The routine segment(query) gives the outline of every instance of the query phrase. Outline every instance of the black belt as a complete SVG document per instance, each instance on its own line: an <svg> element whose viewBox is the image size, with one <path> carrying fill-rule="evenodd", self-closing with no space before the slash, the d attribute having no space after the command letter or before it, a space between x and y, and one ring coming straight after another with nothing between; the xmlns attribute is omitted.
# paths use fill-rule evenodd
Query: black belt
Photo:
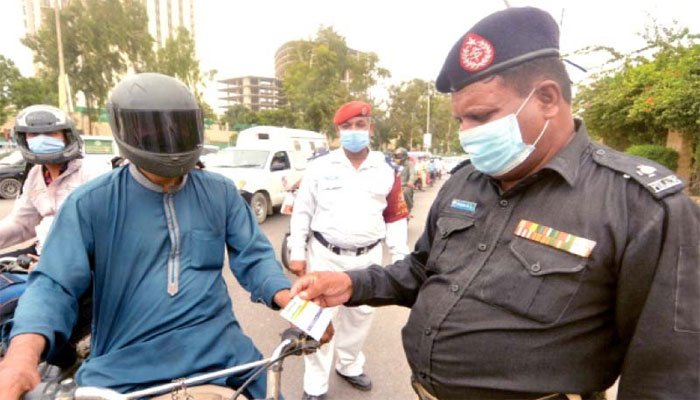
<svg viewBox="0 0 700 400"><path fill-rule="evenodd" d="M342 250L349 251L354 251L356 256L360 255L365 254L374 247L381 242L381 238L372 244L367 246L354 249L345 249L334 245L330 243L323 237L321 233L313 231L313 237L326 248L335 254L340 255Z"/></svg>

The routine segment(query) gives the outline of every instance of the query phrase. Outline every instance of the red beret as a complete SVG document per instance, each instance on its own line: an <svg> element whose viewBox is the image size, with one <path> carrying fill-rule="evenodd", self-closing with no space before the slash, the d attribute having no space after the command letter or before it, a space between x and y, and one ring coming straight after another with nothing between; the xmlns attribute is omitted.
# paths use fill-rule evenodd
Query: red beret
<svg viewBox="0 0 700 400"><path fill-rule="evenodd" d="M333 122L335 125L339 125L353 117L360 116L371 116L372 109L371 105L365 102L359 101L353 101L346 103L339 108L334 115Z"/></svg>

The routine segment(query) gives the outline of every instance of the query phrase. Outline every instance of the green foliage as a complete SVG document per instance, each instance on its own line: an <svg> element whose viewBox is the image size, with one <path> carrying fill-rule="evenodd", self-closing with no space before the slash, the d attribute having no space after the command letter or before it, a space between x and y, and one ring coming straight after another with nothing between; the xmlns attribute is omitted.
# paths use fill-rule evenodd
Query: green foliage
<svg viewBox="0 0 700 400"><path fill-rule="evenodd" d="M638 51L626 56L602 47L594 49L607 51L614 56L611 61L616 68L605 71L595 78L594 82L580 89L574 103L575 108L584 118L591 133L613 147L623 149L635 144L649 144L664 145L669 130L681 132L691 139L695 146L692 181L697 181L700 176L700 151L696 148L700 142L700 59L700 43L696 43L700 35L690 33L688 29L674 26L666 28L653 25L643 35L647 45Z"/></svg>
<svg viewBox="0 0 700 400"><path fill-rule="evenodd" d="M436 153L448 153L452 151L458 126L452 116L450 96L434 92L434 82L429 82L418 79L414 79L391 87L389 91L389 111L388 124L390 128L390 139L395 140L397 146L403 147L414 150L422 149L423 135L426 131L427 124L428 102L430 102L430 132L433 136L431 150Z"/></svg>
<svg viewBox="0 0 700 400"><path fill-rule="evenodd" d="M146 10L141 1L135 0L112 1L108 0L74 0L61 10L61 26L65 68L74 93L80 92L84 94L88 108L88 115L92 121L96 119L99 108L105 104L109 91L127 71L130 65L137 71L142 71L151 53L152 39L149 34ZM34 52L34 59L43 66L50 81L55 81L58 74L58 63L55 18L47 18L41 28L36 34L25 37L22 42Z"/></svg>
<svg viewBox="0 0 700 400"><path fill-rule="evenodd" d="M188 30L179 26L175 37L171 36L167 38L164 46L156 51L154 56L147 63L147 67L149 71L156 72L175 77L187 85L195 94L200 99L199 87L202 83L203 79L199 66L199 61L196 57L195 45L194 38Z"/></svg>
<svg viewBox="0 0 700 400"><path fill-rule="evenodd" d="M294 113L287 107L282 108L266 110L261 110L257 112L257 123L260 125L265 125L285 127L296 127L296 119Z"/></svg>
<svg viewBox="0 0 700 400"><path fill-rule="evenodd" d="M248 128L254 125L258 125L258 119L256 113L249 109L243 105L235 105L227 110L221 118L221 121L229 125L229 129L236 131Z"/></svg>
<svg viewBox="0 0 700 400"><path fill-rule="evenodd" d="M58 101L57 84L43 77L21 77L12 85L12 90L11 101L17 111L32 105L39 104L46 104L58 106Z"/></svg>
<svg viewBox="0 0 700 400"><path fill-rule="evenodd" d="M677 170L679 154L674 150L664 146L654 145L633 145L625 150L626 153L642 157L656 162L667 167L668 168L673 171Z"/></svg>
<svg viewBox="0 0 700 400"><path fill-rule="evenodd" d="M283 81L283 87L293 115L298 115L297 121L301 127L317 131L327 132L334 136L335 132L332 122L332 117L339 106L352 99L362 99L371 101L368 91L378 80L389 76L389 71L378 66L378 56L373 53L357 52L348 48L344 38L338 34L331 28L320 28L314 40L296 42L292 50L292 61L286 69Z"/></svg>
<svg viewBox="0 0 700 400"><path fill-rule="evenodd" d="M11 110L7 110L11 103L12 87L21 76L19 70L12 60L8 59L2 55L0 55L0 125L4 123L10 115Z"/></svg>

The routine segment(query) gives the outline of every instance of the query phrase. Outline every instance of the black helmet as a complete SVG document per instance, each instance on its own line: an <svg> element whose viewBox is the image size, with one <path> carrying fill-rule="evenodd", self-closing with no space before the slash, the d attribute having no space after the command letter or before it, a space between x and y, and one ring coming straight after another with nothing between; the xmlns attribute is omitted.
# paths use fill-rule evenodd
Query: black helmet
<svg viewBox="0 0 700 400"><path fill-rule="evenodd" d="M407 159L408 157L408 152L405 148L399 147L401 148L397 148L394 152L394 158L395 158L402 161Z"/></svg>
<svg viewBox="0 0 700 400"><path fill-rule="evenodd" d="M78 133L75 129L73 122L65 112L55 107L48 105L34 105L21 110L17 116L13 130L16 141L25 160L30 163L35 164L60 164L81 157L82 141ZM35 153L29 149L27 138L27 133L48 133L58 131L63 131L66 143L64 149L56 152L48 153Z"/></svg>
<svg viewBox="0 0 700 400"><path fill-rule="evenodd" d="M200 157L203 141L203 121L201 111L195 98L188 88L175 78L155 73L142 73L125 78L114 88L107 106L111 129L122 155L140 168L163 177L175 177L184 175L194 167Z"/></svg>

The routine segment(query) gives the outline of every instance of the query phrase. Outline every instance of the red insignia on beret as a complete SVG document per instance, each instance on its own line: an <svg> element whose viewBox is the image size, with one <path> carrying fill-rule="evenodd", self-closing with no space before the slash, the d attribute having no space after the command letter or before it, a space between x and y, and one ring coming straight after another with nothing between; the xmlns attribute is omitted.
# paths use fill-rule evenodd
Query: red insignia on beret
<svg viewBox="0 0 700 400"><path fill-rule="evenodd" d="M339 125L344 122L354 117L359 116L370 116L372 108L370 104L360 101L352 101L342 105L337 111L334 116L333 121L334 125Z"/></svg>
<svg viewBox="0 0 700 400"><path fill-rule="evenodd" d="M470 72L476 72L484 69L491 65L495 57L495 51L492 44L489 41L478 35L473 33L470 33L465 36L460 52L460 64L463 69Z"/></svg>

